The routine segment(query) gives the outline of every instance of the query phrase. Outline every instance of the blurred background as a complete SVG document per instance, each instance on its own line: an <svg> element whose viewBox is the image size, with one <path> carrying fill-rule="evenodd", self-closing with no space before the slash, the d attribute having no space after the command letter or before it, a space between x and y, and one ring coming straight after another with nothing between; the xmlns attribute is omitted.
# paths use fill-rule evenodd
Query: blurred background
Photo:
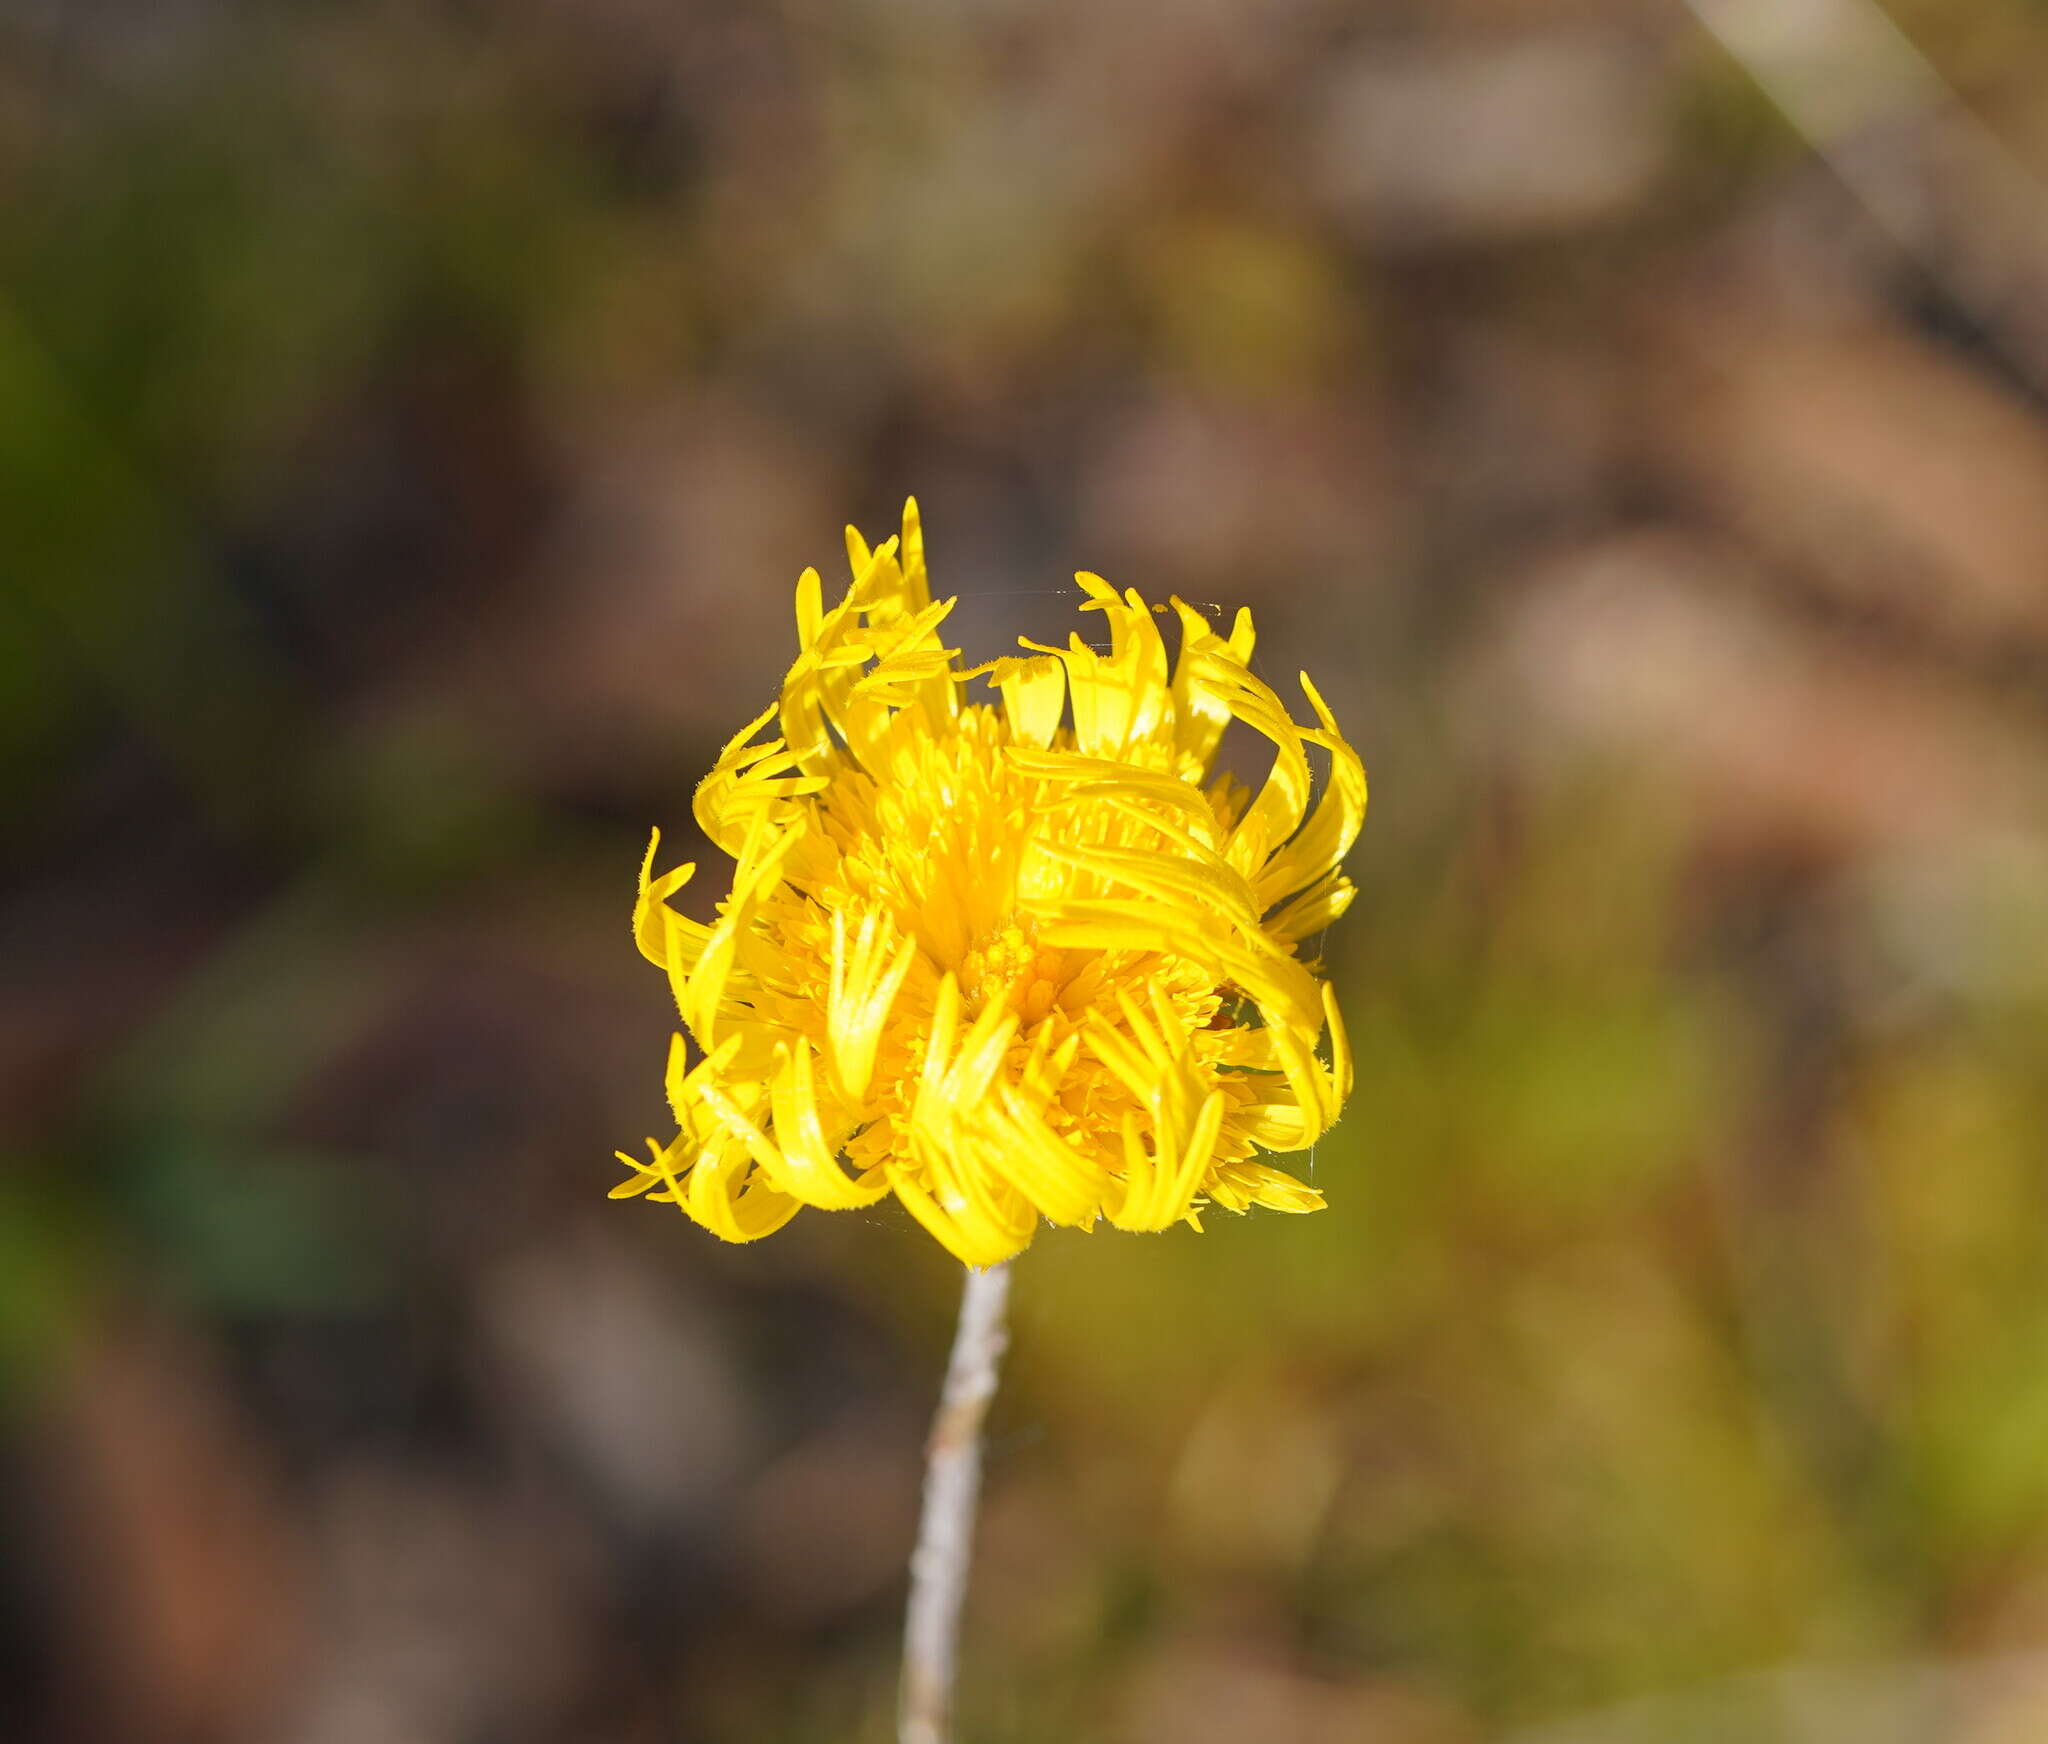
<svg viewBox="0 0 2048 1744"><path fill-rule="evenodd" d="M0 16L0 1133L0 1736L30 1744L641 1744L888 1739L904 1554L958 1272L903 1215L806 1215L767 1244L727 1249L664 1209L607 1203L613 1150L658 1130L670 1001L626 931L648 826L692 854L691 787L791 658L793 578L916 494L973 654L1071 625L1071 571L1257 611L1268 678L1311 667L1374 775L1354 913L1329 941L1360 1061L1356 1100L1308 1164L1331 1209L1138 1239L1053 1233L1023 1259L968 1630L964 1735L983 1744L2021 1743L2048 1738L2048 20L2039 0L1156 0L234 4L221 0L19 0Z"/></svg>

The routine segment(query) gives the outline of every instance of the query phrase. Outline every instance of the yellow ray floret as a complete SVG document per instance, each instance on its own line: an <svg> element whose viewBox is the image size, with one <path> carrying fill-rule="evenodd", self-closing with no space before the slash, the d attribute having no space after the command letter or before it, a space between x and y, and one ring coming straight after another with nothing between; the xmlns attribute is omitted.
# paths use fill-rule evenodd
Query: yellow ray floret
<svg viewBox="0 0 2048 1744"><path fill-rule="evenodd" d="M666 1083L679 1133L640 1161L613 1195L669 1201L725 1240L754 1240L806 1207L854 1209L893 1194L951 1252L973 1267L999 1263L1027 1245L1039 1223L1152 1231L1198 1221L1202 1208L1317 1210L1321 1194L1255 1153L1303 1149L1331 1125L1350 1090L1350 1062L1334 996L1297 948L1345 910L1354 890L1340 868L1367 807L1365 772L1313 686L1301 680L1314 725L1303 726L1249 667L1255 636L1245 612L1226 635L1176 599L1177 658L1144 600L1083 573L1084 610L1107 619L1108 651L1075 637L963 672L940 635L953 601L931 601L915 502L899 536L874 549L849 528L852 586L829 611L816 570L797 583L798 654L776 703L732 740L694 799L703 833L736 862L731 890L708 927L668 905L695 868L655 872L658 832L643 865L633 926L640 951L667 975L690 1042L674 1037ZM1271 744L1272 768L1255 792L1210 769L1233 720ZM996 701L965 700L972 680L986 680Z"/></svg>

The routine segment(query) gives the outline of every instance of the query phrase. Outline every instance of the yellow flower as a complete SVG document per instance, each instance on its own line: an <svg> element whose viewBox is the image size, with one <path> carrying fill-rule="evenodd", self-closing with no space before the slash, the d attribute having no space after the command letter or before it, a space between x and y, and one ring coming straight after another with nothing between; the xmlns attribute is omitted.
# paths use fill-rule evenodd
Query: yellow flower
<svg viewBox="0 0 2048 1744"><path fill-rule="evenodd" d="M1176 599L1181 649L1172 665L1151 608L1086 573L1076 578L1111 632L1106 654L1080 639L960 672L938 633L954 601L930 602L915 501L897 538L873 551L849 528L852 588L828 611L815 569L796 586L799 651L776 704L735 736L695 796L695 815L708 839L736 861L731 891L708 928L668 906L694 867L654 873L658 831L643 866L634 923L639 950L666 973L697 1054L672 1037L666 1088L679 1128L613 1195L649 1192L731 1242L772 1233L804 1206L850 1210L894 1194L961 1261L988 1267L1026 1247L1040 1221L1149 1231L1198 1220L1202 1206L1314 1211L1321 1193L1254 1154L1303 1149L1329 1127L1350 1089L1350 1061L1332 991L1297 953L1355 894L1339 867L1366 810L1364 769L1305 675L1300 682L1318 724L1301 727L1248 666L1254 631L1244 612L1226 637ZM1272 769L1256 792L1209 767L1233 719L1271 743ZM1315 803L1308 747L1328 754L1328 777ZM1000 702L963 701L966 683L983 677Z"/></svg>

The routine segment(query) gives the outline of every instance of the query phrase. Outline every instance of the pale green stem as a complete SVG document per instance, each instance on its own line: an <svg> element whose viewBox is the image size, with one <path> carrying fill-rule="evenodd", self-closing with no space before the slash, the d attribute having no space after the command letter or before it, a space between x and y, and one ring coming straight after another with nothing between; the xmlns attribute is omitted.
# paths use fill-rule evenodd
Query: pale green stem
<svg viewBox="0 0 2048 1744"><path fill-rule="evenodd" d="M927 1447L927 1464L920 1524L911 1563L899 1705L899 1744L951 1744L953 1700L961 1613L966 1591L981 1476L982 1424L997 1385L1000 1360L1007 1342L1006 1320L1009 1274L1008 1263L967 1273L951 1355Z"/></svg>

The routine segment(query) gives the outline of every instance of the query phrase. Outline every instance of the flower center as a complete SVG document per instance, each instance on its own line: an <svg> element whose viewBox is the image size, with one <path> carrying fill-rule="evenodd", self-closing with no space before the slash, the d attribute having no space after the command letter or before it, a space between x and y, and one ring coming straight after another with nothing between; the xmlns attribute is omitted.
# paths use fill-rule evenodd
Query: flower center
<svg viewBox="0 0 2048 1744"><path fill-rule="evenodd" d="M963 1005L970 1019L992 1003L1005 1003L1028 1024L1038 1022L1053 1008L1071 972L1068 951L1037 944L1035 922L1015 916L990 933L976 940L961 960L959 975Z"/></svg>

